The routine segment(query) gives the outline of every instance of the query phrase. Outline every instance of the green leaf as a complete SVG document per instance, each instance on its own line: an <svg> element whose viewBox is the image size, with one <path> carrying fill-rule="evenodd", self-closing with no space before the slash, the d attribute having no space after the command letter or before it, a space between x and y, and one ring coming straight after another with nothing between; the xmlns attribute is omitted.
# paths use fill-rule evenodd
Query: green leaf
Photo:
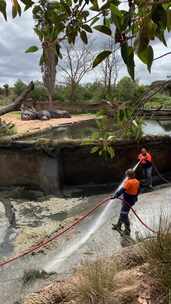
<svg viewBox="0 0 171 304"><path fill-rule="evenodd" d="M98 17L94 17L94 18L90 24L90 26L94 25L95 23L99 21L100 18Z"/></svg>
<svg viewBox="0 0 171 304"><path fill-rule="evenodd" d="M0 11L3 15L5 20L7 20L6 7L6 1L4 0L0 0Z"/></svg>
<svg viewBox="0 0 171 304"><path fill-rule="evenodd" d="M171 10L167 10L167 30L170 31L171 31Z"/></svg>
<svg viewBox="0 0 171 304"><path fill-rule="evenodd" d="M138 56L141 60L142 62L143 60L143 63L147 64L149 72L151 71L152 61L153 63L154 55L153 48L150 46L148 46L148 47L138 54Z"/></svg>
<svg viewBox="0 0 171 304"><path fill-rule="evenodd" d="M121 49L121 53L124 63L127 64L128 60L128 45L129 44L125 43L123 45L122 43Z"/></svg>
<svg viewBox="0 0 171 304"><path fill-rule="evenodd" d="M17 7L13 5L12 8L12 16L14 19L17 15L17 11L18 13L17 8Z"/></svg>
<svg viewBox="0 0 171 304"><path fill-rule="evenodd" d="M90 33L92 33L92 30L90 26L86 24L85 24L81 26L83 27L82 28L86 31Z"/></svg>
<svg viewBox="0 0 171 304"><path fill-rule="evenodd" d="M81 31L80 34L80 36L83 42L86 44L88 43L88 40L87 35L85 31Z"/></svg>
<svg viewBox="0 0 171 304"><path fill-rule="evenodd" d="M166 29L167 23L167 15L165 10L161 4L155 4L154 6L153 4L152 11L152 19L159 27L160 28Z"/></svg>
<svg viewBox="0 0 171 304"><path fill-rule="evenodd" d="M40 49L36 46L32 46L28 48L25 52L26 53L33 53L38 51Z"/></svg>
<svg viewBox="0 0 171 304"><path fill-rule="evenodd" d="M99 148L100 147L96 146L92 148L91 151L92 154L97 152L99 149Z"/></svg>
<svg viewBox="0 0 171 304"><path fill-rule="evenodd" d="M97 55L93 63L93 69L95 67L105 59L112 53L112 51L106 50L103 51L99 54Z"/></svg>
<svg viewBox="0 0 171 304"><path fill-rule="evenodd" d="M110 28L109 28L104 25L100 25L96 26L93 28L100 32L105 34L111 36L111 32Z"/></svg>
<svg viewBox="0 0 171 304"><path fill-rule="evenodd" d="M35 3L31 0L21 0L22 2L25 6L24 11L28 10L31 6L32 8L32 5Z"/></svg>
<svg viewBox="0 0 171 304"><path fill-rule="evenodd" d="M112 4L111 3L111 7L110 5L112 15L120 17L122 17L122 12L118 9L116 5Z"/></svg>
<svg viewBox="0 0 171 304"><path fill-rule="evenodd" d="M127 66L128 71L132 79L134 80L135 67L134 58L134 51L132 47L128 46L128 44L126 41L121 47L121 54L124 61L124 62Z"/></svg>
<svg viewBox="0 0 171 304"><path fill-rule="evenodd" d="M156 36L161 40L159 41L163 42L163 43L167 48L167 43L164 35L164 31L163 30L158 28L158 30Z"/></svg>
<svg viewBox="0 0 171 304"><path fill-rule="evenodd" d="M17 15L21 16L21 8L17 0L13 0L12 12L12 16L14 19Z"/></svg>

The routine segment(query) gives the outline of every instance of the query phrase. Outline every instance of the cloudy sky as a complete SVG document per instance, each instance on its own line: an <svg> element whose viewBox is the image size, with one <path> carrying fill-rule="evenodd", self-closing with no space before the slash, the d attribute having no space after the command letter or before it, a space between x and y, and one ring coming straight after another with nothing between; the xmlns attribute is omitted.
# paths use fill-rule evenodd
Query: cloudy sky
<svg viewBox="0 0 171 304"><path fill-rule="evenodd" d="M9 17L8 23L4 21L2 16L0 14L0 85L5 83L12 84L18 79L28 82L31 80L41 80L40 68L38 64L40 53L26 54L25 51L28 47L39 43L33 31L33 22L30 12L25 12L20 19L19 17L13 20ZM142 83L147 84L160 79L166 79L167 75L171 75L171 55L168 56L154 62L151 75L148 73L145 66L136 58L136 78ZM164 47L159 41L155 42L154 46L155 58L171 50L171 38L168 37L168 48ZM96 68L82 81L87 82L100 79L100 69ZM94 49L100 50L104 43L104 37L97 35L95 41ZM122 63L119 68L119 76L120 78L128 74L127 73L124 64ZM58 73L58 79L60 82L60 73Z"/></svg>

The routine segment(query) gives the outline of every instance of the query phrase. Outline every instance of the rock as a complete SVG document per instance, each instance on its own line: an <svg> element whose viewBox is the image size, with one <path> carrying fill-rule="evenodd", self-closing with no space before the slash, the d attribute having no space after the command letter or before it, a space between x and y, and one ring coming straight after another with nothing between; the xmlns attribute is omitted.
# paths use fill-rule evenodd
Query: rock
<svg viewBox="0 0 171 304"><path fill-rule="evenodd" d="M57 110L55 111L49 111L51 116L51 118L71 118L71 114L70 116L69 112L65 111Z"/></svg>
<svg viewBox="0 0 171 304"><path fill-rule="evenodd" d="M37 112L37 118L41 120L49 120L51 117L50 113L51 112L45 110Z"/></svg>
<svg viewBox="0 0 171 304"><path fill-rule="evenodd" d="M58 111L53 110L55 111L50 110L52 111L45 110L39 111L26 109L21 109L21 119L24 120L33 120L37 119L42 120L47 120L57 118L71 118L71 115L66 111L56 110Z"/></svg>
<svg viewBox="0 0 171 304"><path fill-rule="evenodd" d="M33 112L28 110L22 110L21 113L21 120L33 120L37 119L37 112Z"/></svg>

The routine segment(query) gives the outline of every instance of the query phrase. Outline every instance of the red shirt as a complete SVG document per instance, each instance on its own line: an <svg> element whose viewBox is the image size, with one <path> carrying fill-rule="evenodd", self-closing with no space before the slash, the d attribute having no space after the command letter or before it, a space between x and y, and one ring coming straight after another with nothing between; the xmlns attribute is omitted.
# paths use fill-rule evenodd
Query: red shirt
<svg viewBox="0 0 171 304"><path fill-rule="evenodd" d="M152 157L150 153L146 153L146 155L143 155L141 152L138 157L138 159L143 167L150 167L152 164Z"/></svg>

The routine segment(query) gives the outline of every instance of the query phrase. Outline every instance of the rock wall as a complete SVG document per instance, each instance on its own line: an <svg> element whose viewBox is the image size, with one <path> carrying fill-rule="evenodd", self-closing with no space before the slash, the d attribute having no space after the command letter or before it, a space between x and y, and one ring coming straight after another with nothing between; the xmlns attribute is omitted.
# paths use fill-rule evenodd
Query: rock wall
<svg viewBox="0 0 171 304"><path fill-rule="evenodd" d="M34 189L42 190L48 193L59 193L62 188L66 186L74 186L86 184L89 185L97 184L116 183L120 181L126 169L133 166L137 161L137 156L141 147L146 146L152 152L155 164L161 173L164 174L171 171L171 163L170 159L171 151L171 138L167 137L159 138L159 137L147 138L138 144L130 141L122 141L115 144L116 157L112 160L111 159L105 160L97 155L90 153L91 147L81 145L77 142L57 143L53 143L53 145L48 152L48 148L37 150L34 142L32 143L28 143L14 142L10 144L0 144L0 186L23 186Z"/></svg>

